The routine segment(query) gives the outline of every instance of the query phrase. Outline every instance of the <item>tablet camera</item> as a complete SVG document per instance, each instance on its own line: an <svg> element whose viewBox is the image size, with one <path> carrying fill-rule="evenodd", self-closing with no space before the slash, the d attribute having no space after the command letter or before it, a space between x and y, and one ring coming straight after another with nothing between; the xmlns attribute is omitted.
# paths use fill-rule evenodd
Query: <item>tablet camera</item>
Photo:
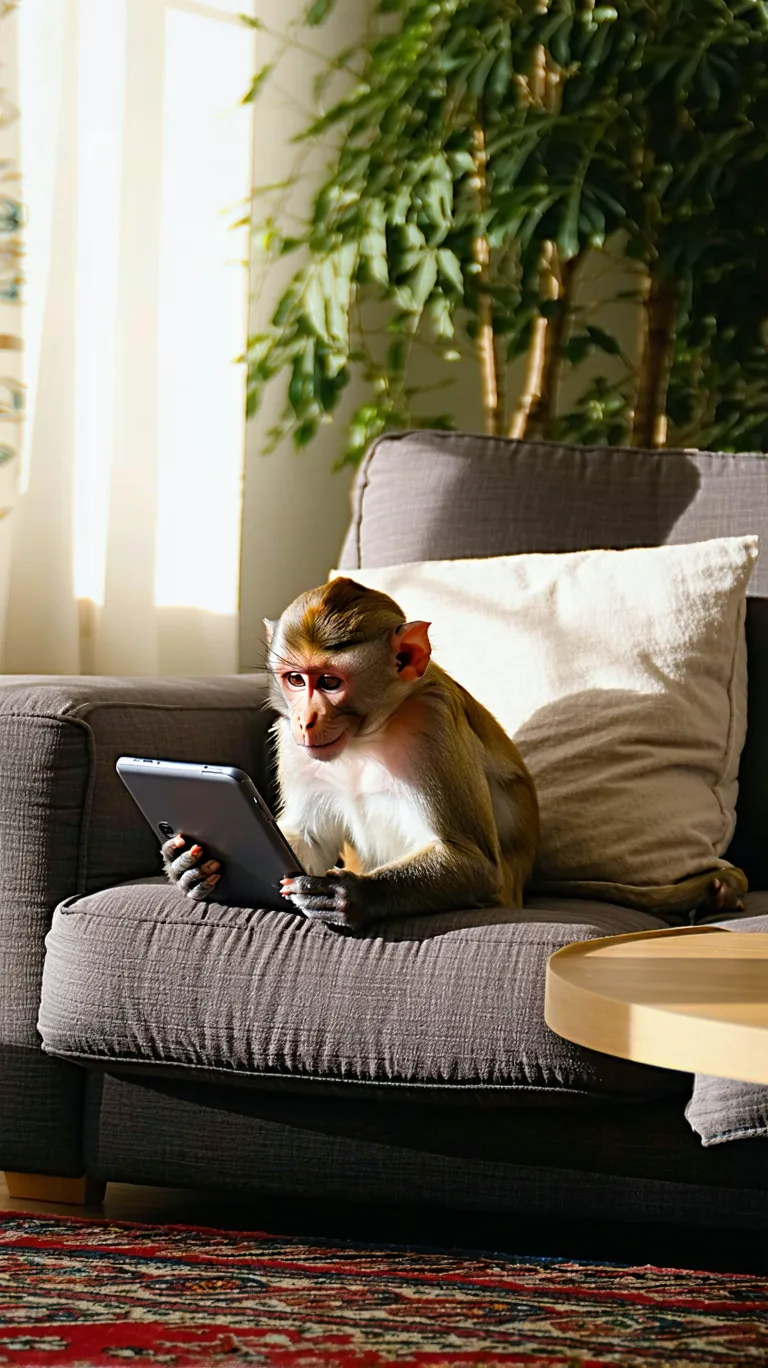
<svg viewBox="0 0 768 1368"><path fill-rule="evenodd" d="M169 839L175 834L173 825L166 821L160 821L158 824L158 828L162 835L168 839Z"/></svg>

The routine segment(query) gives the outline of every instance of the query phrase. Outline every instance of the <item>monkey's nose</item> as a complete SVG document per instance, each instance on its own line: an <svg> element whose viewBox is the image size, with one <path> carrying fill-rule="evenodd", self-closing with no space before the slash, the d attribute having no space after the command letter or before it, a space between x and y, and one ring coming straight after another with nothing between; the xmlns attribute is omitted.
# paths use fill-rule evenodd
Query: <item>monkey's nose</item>
<svg viewBox="0 0 768 1368"><path fill-rule="evenodd" d="M318 720L318 714L314 711L310 716L305 719L302 719L300 724L303 732L310 732L316 725Z"/></svg>

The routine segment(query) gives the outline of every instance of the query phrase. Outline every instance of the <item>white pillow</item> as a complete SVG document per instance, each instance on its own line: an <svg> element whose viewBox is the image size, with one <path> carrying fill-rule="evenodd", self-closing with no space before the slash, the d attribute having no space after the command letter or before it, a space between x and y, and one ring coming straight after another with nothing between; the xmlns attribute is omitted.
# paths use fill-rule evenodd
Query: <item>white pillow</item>
<svg viewBox="0 0 768 1368"><path fill-rule="evenodd" d="M540 879L613 881L636 886L667 884L719 865L734 831L738 765L746 729L745 591L758 553L758 538L750 536L663 547L431 562L345 572L360 583L392 595L409 619L430 619L434 658L496 716L524 756L538 788L542 825L537 871Z"/></svg>

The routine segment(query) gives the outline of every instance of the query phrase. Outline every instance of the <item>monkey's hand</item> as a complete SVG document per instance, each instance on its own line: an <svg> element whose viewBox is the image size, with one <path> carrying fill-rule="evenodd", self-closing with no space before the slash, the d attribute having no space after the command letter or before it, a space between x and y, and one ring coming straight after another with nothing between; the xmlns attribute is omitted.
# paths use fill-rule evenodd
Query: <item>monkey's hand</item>
<svg viewBox="0 0 768 1368"><path fill-rule="evenodd" d="M298 875L282 879L282 895L293 903L305 916L334 925L357 929L368 919L363 909L362 887L363 879L349 870L333 868L324 876Z"/></svg>
<svg viewBox="0 0 768 1368"><path fill-rule="evenodd" d="M186 849L186 839L178 833L161 847L165 871L170 881L186 896L195 901L203 901L214 889L220 877L218 861L206 859L203 848L196 843Z"/></svg>

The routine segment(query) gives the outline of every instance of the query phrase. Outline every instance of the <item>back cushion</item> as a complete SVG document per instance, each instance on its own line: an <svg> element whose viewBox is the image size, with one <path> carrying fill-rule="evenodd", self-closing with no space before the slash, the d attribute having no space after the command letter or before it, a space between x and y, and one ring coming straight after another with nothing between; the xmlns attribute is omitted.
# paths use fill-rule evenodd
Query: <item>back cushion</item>
<svg viewBox="0 0 768 1368"><path fill-rule="evenodd" d="M420 432L384 436L369 452L356 479L352 519L339 564L346 571L415 561L674 544L756 532L768 547L768 463L763 455L572 447L463 434ZM736 833L727 856L746 870L753 888L768 887L768 844L765 840L763 815L768 805L768 708L758 706L768 687L768 554L757 563L750 585L746 627L749 688L747 741L742 757Z"/></svg>

